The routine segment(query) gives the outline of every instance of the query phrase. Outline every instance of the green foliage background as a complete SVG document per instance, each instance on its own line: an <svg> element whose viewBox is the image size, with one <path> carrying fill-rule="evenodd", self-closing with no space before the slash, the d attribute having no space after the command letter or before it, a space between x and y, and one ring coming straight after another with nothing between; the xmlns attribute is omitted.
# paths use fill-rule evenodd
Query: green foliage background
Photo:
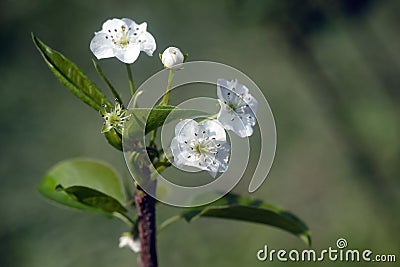
<svg viewBox="0 0 400 267"><path fill-rule="evenodd" d="M396 1L289 1L228 0L220 1L97 1L7 0L0 3L0 43L1 141L0 266L99 266L136 266L136 256L126 249L117 249L119 233L127 230L121 222L52 206L36 192L36 187L47 169L60 160L74 156L95 157L116 165L122 175L128 176L122 155L108 145L100 132L101 118L62 87L49 71L31 41L29 32L35 32L41 39L73 60L99 85L104 87L92 66L89 42L104 20L113 17L130 17L139 22L147 21L149 30L157 39L158 48L153 59L142 54L133 67L137 85L162 67L156 55L169 45L175 45L190 54L190 60L208 60L222 62L237 68L249 75L263 90L275 115L278 134L278 147L274 165L267 181L253 196L282 206L300 216L312 230L314 249L332 248L339 237L347 238L350 248L368 248L376 253L396 254L400 261L398 232L400 221L400 164L400 50L399 17L400 3ZM269 227L221 220L201 219L191 224L179 222L160 234L158 241L160 266L296 266L300 263L261 263L256 260L256 252L265 244L274 249L304 248L304 244L294 236ZM114 60L103 60L100 64L126 100L129 94L124 65ZM159 220L179 211L175 207L159 206ZM235 190L244 193L249 181L243 181ZM257 138L252 138L253 145L257 145ZM324 265L304 263L308 266ZM339 263L328 265L343 266Z"/></svg>

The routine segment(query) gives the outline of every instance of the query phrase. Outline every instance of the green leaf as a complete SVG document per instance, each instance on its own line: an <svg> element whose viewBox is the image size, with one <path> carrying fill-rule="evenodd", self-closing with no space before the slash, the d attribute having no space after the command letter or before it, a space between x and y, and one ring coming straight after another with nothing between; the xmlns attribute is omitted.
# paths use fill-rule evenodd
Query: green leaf
<svg viewBox="0 0 400 267"><path fill-rule="evenodd" d="M99 191L83 186L73 186L64 188L60 185L56 186L56 190L60 190L65 192L73 198L79 202L91 207L98 209L104 212L112 214L114 212L125 213L127 212L126 208L121 205L122 204L115 199Z"/></svg>
<svg viewBox="0 0 400 267"><path fill-rule="evenodd" d="M311 245L311 236L308 227L297 217L293 214L289 212L259 200L233 194L227 194L226 196L208 205L187 209L179 215L171 218L162 223L160 229L162 229L182 218L189 222L193 221L201 217L207 217L237 220L263 224L273 226L291 233L297 236L304 241L307 245Z"/></svg>
<svg viewBox="0 0 400 267"><path fill-rule="evenodd" d="M45 61L50 69L62 84L68 88L72 93L84 102L98 111L102 109L103 103L111 108L111 104L100 90L75 64L63 55L48 46L32 34L33 41Z"/></svg>
<svg viewBox="0 0 400 267"><path fill-rule="evenodd" d="M126 127L130 133L143 133L143 129L145 129L145 134L146 134L159 127L163 126L164 123L168 123L172 121L182 119L189 118L195 116L206 116L205 112L196 110L180 109L174 106L166 105L158 106L151 109L147 108L139 108L129 109L128 112L131 116L129 121L127 122Z"/></svg>
<svg viewBox="0 0 400 267"><path fill-rule="evenodd" d="M168 105L163 105L165 106L157 106L153 109L151 110L149 115L147 119L146 130L146 134L151 131L157 128L162 126L167 118L170 114L177 107Z"/></svg>
<svg viewBox="0 0 400 267"><path fill-rule="evenodd" d="M115 212L123 214L127 211L123 208L123 204L126 200L121 181L114 170L108 165L98 161L87 159L69 159L61 162L57 164L48 171L38 188L39 192L44 196L60 204L77 209L88 211L93 211L112 216L121 217Z"/></svg>

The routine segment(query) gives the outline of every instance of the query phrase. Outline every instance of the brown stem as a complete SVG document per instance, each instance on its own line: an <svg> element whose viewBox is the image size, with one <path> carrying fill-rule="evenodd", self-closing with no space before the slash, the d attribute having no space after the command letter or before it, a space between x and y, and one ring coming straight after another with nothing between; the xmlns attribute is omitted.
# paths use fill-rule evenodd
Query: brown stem
<svg viewBox="0 0 400 267"><path fill-rule="evenodd" d="M157 267L158 265L157 261L156 244L156 237L155 214L155 199L142 190L139 186L135 193L134 197L137 210L138 220L138 228L139 236L141 244L141 250L140 254L138 258L138 263L140 267ZM151 181L154 183L154 189L155 187L155 181Z"/></svg>

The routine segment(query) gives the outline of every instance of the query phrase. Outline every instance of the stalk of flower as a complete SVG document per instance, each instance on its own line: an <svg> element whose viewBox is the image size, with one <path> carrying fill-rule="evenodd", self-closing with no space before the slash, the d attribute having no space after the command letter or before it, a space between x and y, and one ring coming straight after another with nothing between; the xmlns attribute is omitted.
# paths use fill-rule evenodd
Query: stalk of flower
<svg viewBox="0 0 400 267"><path fill-rule="evenodd" d="M244 85L239 83L235 80L230 81L222 79L218 79L217 84L217 90L218 100L221 107L216 119L223 125L225 129L233 131L236 134L241 137L247 137L253 135L253 127L256 123L256 117L255 113L258 106L257 100L250 94L248 88Z"/></svg>
<svg viewBox="0 0 400 267"><path fill-rule="evenodd" d="M160 105L168 105L170 94L170 92L175 71L181 69L183 64L183 63L187 57L187 54L184 55L180 50L179 48L173 47L168 47L168 48L164 50L163 54L159 55L165 69L169 69L169 74L166 92L161 102L160 101Z"/></svg>

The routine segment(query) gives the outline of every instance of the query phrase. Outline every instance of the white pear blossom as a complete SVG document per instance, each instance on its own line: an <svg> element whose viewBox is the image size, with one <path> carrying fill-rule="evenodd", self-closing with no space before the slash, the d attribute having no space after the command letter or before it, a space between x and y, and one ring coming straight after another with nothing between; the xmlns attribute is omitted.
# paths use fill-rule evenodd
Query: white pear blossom
<svg viewBox="0 0 400 267"><path fill-rule="evenodd" d="M228 81L223 79L218 79L217 84L217 93L219 102L221 107L216 119L228 130L232 131L241 137L251 136L253 133L253 127L256 123L256 118L255 113L258 106L257 100L250 94L247 87L237 82L237 80Z"/></svg>
<svg viewBox="0 0 400 267"><path fill-rule="evenodd" d="M119 246L120 248L127 247L136 253L140 252L140 240L138 239L135 240L131 234L127 232L125 233L123 233L121 237L119 239Z"/></svg>
<svg viewBox="0 0 400 267"><path fill-rule="evenodd" d="M183 54L180 50L179 48L173 47L168 47L163 53L160 57L162 62L163 63L165 68L176 70L182 68L182 62L183 64L185 58Z"/></svg>
<svg viewBox="0 0 400 267"><path fill-rule="evenodd" d="M114 57L116 57L122 62L130 64L136 61L141 51L143 51L151 57L156 48L156 43L154 38L151 34L147 32L147 23L145 22L138 24L132 20L127 18L118 19L114 18L106 21L99 32L95 32L95 35L91 41L90 48L94 55L99 59Z"/></svg>
<svg viewBox="0 0 400 267"><path fill-rule="evenodd" d="M225 130L219 122L215 120L208 120L201 124L191 119L185 119L178 123L175 128L175 136L171 143L171 148L174 158L174 162L177 167L190 166L198 168L202 170L207 170L214 179L218 172L225 172L229 166L227 164L230 153L230 146L226 141L226 134Z"/></svg>
<svg viewBox="0 0 400 267"><path fill-rule="evenodd" d="M119 103L117 99L115 101L115 107L109 111L106 110L106 106L104 106L104 110L101 114L104 120L104 124L101 132L104 133L109 131L114 128L116 130L120 133L122 134L122 130L124 126L124 123L129 120L130 115L126 115L126 109L124 109L122 105Z"/></svg>

